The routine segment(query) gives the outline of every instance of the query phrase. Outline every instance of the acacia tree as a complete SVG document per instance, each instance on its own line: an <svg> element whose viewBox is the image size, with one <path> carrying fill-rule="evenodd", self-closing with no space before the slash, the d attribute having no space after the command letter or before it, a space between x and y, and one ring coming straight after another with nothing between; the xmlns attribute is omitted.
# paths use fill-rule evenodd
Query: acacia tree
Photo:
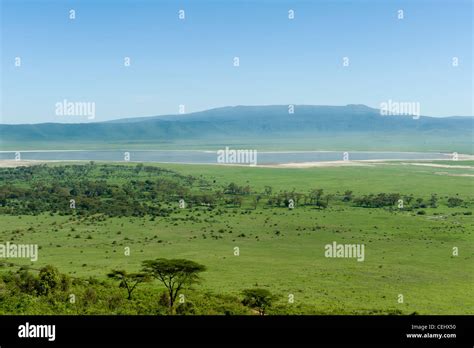
<svg viewBox="0 0 474 348"><path fill-rule="evenodd" d="M257 195L253 197L253 203L254 209L257 209L258 204L262 197L261 195Z"/></svg>
<svg viewBox="0 0 474 348"><path fill-rule="evenodd" d="M274 296L268 290L259 288L254 288L252 289L247 289L243 291L244 298L242 302L244 305L257 310L260 315L265 315L266 310L271 306L274 299Z"/></svg>
<svg viewBox="0 0 474 348"><path fill-rule="evenodd" d="M149 275L142 273L128 273L124 270L112 270L108 275L109 278L120 281L119 287L124 288L127 290L128 295L127 299L131 301L133 291L136 289L137 285L144 282L149 281Z"/></svg>
<svg viewBox="0 0 474 348"><path fill-rule="evenodd" d="M353 196L353 191L347 190L344 192L343 201L346 202L350 202L352 200Z"/></svg>
<svg viewBox="0 0 474 348"><path fill-rule="evenodd" d="M429 202L431 208L437 208L437 204L438 198L436 194L432 194L430 199Z"/></svg>
<svg viewBox="0 0 474 348"><path fill-rule="evenodd" d="M234 195L231 200L232 200L232 204L235 206L241 207L243 202L243 198L242 197L238 195Z"/></svg>
<svg viewBox="0 0 474 348"><path fill-rule="evenodd" d="M322 206L321 201L323 194L323 189L313 189L310 193L310 202L318 207L318 208Z"/></svg>
<svg viewBox="0 0 474 348"><path fill-rule="evenodd" d="M403 197L404 203L405 201L407 205L411 205L410 204L414 197L412 196L414 195L406 195Z"/></svg>
<svg viewBox="0 0 474 348"><path fill-rule="evenodd" d="M272 192L272 187L270 186L265 186L264 189L264 194L267 196L271 196Z"/></svg>
<svg viewBox="0 0 474 348"><path fill-rule="evenodd" d="M166 259L160 258L155 260L149 260L143 261L143 271L147 274L161 281L167 289L169 298L169 310L172 314L174 309L174 304L178 295L181 290L194 284L200 281L199 273L205 271L206 267L193 261L182 259Z"/></svg>

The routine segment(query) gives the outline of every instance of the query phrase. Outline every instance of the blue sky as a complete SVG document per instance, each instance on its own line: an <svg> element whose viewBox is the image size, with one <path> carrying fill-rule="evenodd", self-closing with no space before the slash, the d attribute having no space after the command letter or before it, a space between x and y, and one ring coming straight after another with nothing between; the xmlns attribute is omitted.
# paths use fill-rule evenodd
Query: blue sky
<svg viewBox="0 0 474 348"><path fill-rule="evenodd" d="M177 113L180 103L189 112L230 105L305 104L330 105L365 104L376 108L384 101L420 102L421 114L434 116L473 115L472 0L355 0L309 1L287 0L220 1L196 0L189 1L115 0L66 0L48 1L2 0L2 34L1 67L2 123L89 122L88 118L56 116L55 104L64 100L75 102L94 102L96 107L95 121L103 121L117 118ZM69 20L69 9L76 10L76 20ZM185 10L186 20L180 20L177 13L181 9ZM295 20L288 20L289 9L295 10ZM124 67L124 57L131 57L131 66ZM234 68L232 59L237 56L241 65ZM458 58L460 66L452 67L453 56ZM404 20L397 19L399 9L404 10ZM21 57L21 67L15 67L15 57ZM349 57L349 67L343 67L343 57Z"/></svg>

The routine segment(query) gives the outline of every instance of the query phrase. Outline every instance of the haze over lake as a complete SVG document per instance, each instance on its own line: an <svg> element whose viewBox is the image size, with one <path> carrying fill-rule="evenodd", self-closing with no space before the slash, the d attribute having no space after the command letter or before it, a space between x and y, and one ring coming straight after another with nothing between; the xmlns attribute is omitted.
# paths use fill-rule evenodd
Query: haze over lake
<svg viewBox="0 0 474 348"><path fill-rule="evenodd" d="M117 150L109 151L92 151L73 150L69 151L21 151L20 156L21 160L93 161L123 161L128 152L130 161L144 162L214 164L217 163L217 151L163 150L145 150L129 151L125 150L121 151ZM347 152L345 157L345 153L341 151L294 151L290 152L258 152L257 164L275 164L309 162L341 161L345 158L349 160L451 160L453 155L444 153L412 152ZM0 154L0 160L14 160L16 151L2 151Z"/></svg>

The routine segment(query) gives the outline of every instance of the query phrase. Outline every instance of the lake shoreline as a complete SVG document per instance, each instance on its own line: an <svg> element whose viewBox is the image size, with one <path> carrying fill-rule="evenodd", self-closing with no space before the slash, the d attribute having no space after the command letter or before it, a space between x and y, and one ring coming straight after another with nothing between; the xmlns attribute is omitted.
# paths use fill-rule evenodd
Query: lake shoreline
<svg viewBox="0 0 474 348"><path fill-rule="evenodd" d="M369 159L365 160L350 160L328 161L292 162L285 163L263 164L250 165L246 164L207 163L164 162L150 161L125 161L103 160L92 160L97 163L118 164L137 163L162 164L191 165L210 165L215 166L238 167L263 168L299 169L321 167L335 167L358 166L369 167L377 165L393 165L395 161L400 165L404 165L423 166L441 168L474 169L474 166L462 165L453 165L430 163L437 161L446 161L446 159ZM30 166L46 164L69 163L85 164L91 162L91 160L20 160L0 159L0 168L13 168L23 166ZM453 162L471 161L474 160L474 155L459 154L457 160L453 160Z"/></svg>

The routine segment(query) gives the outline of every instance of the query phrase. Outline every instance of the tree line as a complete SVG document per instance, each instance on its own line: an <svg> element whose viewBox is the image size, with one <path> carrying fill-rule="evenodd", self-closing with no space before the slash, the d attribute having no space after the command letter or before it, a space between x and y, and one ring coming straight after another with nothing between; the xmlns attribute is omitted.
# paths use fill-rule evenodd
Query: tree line
<svg viewBox="0 0 474 348"><path fill-rule="evenodd" d="M334 202L348 203L356 207L373 208L395 208L407 210L425 208L437 208L440 199L434 193L428 199L395 193L381 193L356 196L349 189L342 194L328 194L321 188L314 188L306 192L286 191L274 192L273 188L267 185L261 190L252 189L249 185L239 185L232 182L221 187L202 178L182 175L176 172L139 164L135 166L122 166L89 164L52 167L43 165L30 167L4 168L0 170L0 179L6 184L0 185L0 213L16 215L26 214L35 215L47 212L65 215L86 215L103 214L111 217L118 216L168 216L179 209L178 202L182 200L187 208L204 206L212 209L217 206L257 208L260 204L266 207L285 207L290 209L300 206L310 206L320 209L324 209ZM448 197L445 204L449 207L465 206L467 202L456 196ZM23 180L28 180L26 187Z"/></svg>

